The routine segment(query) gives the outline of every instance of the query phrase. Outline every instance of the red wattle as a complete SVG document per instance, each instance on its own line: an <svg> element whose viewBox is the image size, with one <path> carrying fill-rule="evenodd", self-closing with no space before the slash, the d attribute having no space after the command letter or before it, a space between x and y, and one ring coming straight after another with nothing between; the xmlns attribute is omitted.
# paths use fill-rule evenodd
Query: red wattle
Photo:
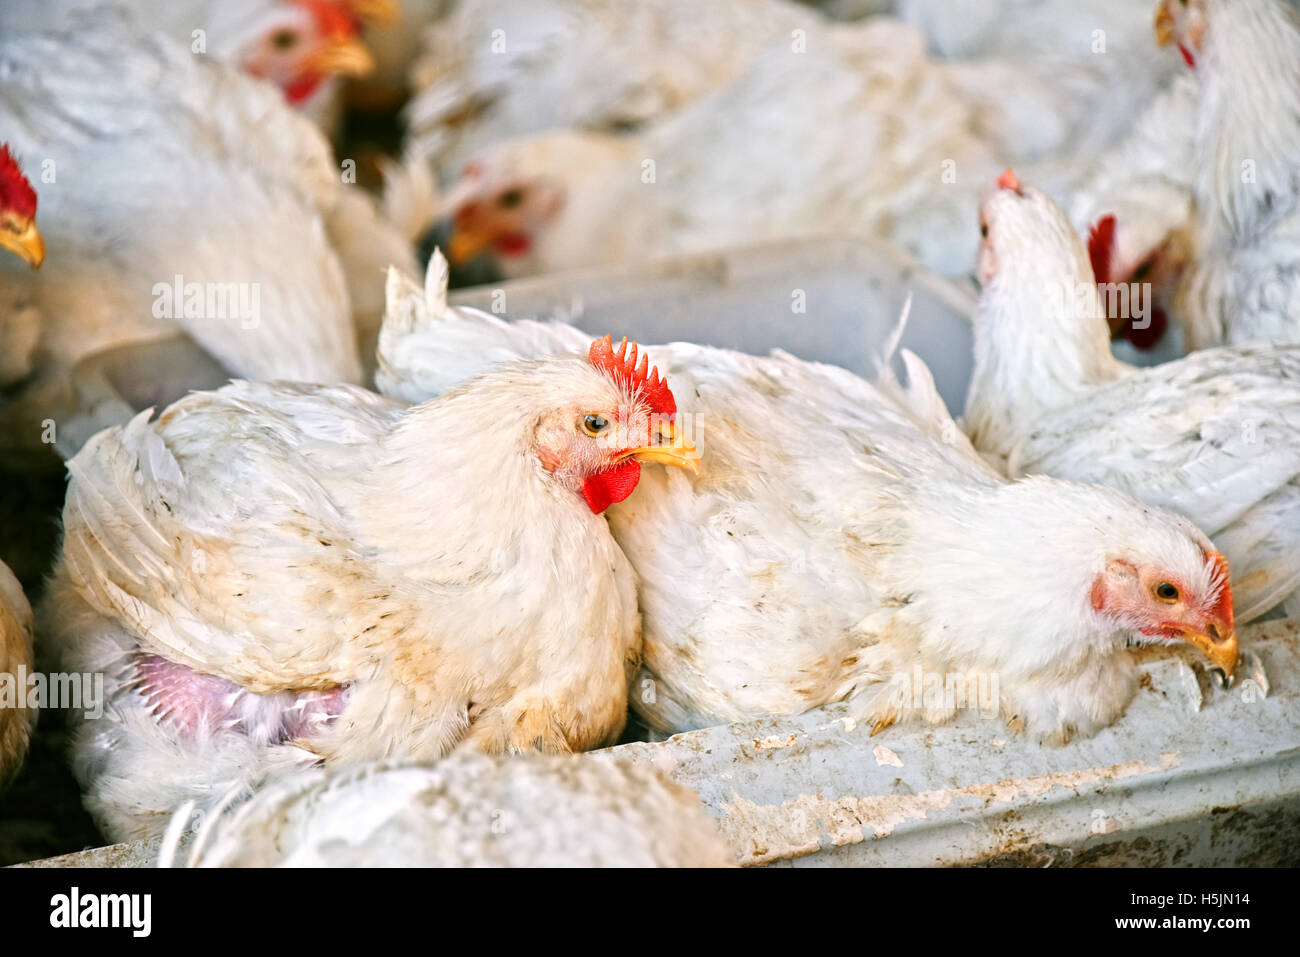
<svg viewBox="0 0 1300 957"><path fill-rule="evenodd" d="M1196 65L1194 56L1190 50L1184 45L1180 43L1178 48L1186 64L1190 68L1195 68Z"/></svg>
<svg viewBox="0 0 1300 957"><path fill-rule="evenodd" d="M312 96L317 90L323 81L325 77L315 75L299 77L284 88L284 94L288 102L293 105L301 104Z"/></svg>
<svg viewBox="0 0 1300 957"><path fill-rule="evenodd" d="M588 476L583 484L582 491L587 504L595 514L600 514L611 504L622 501L632 494L639 480L641 469L640 463L633 459L629 458L609 470Z"/></svg>
<svg viewBox="0 0 1300 957"><path fill-rule="evenodd" d="M1125 332L1125 337L1139 350L1148 350L1154 347L1161 339L1168 325L1168 318L1166 312L1159 306L1153 306L1149 325L1144 329L1137 329L1130 325Z"/></svg>
<svg viewBox="0 0 1300 957"><path fill-rule="evenodd" d="M518 256L526 254L531 249L531 240L527 234L520 232L512 232L503 235L495 241L493 249L500 254L508 256Z"/></svg>

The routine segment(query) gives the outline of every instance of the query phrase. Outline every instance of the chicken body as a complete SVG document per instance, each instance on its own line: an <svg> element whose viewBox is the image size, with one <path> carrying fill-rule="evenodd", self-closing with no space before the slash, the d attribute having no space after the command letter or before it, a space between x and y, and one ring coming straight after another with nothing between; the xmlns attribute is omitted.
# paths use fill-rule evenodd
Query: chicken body
<svg viewBox="0 0 1300 957"><path fill-rule="evenodd" d="M1189 348L1263 341L1300 342L1300 118L1291 105L1300 98L1300 14L1284 0L1193 0L1162 4L1161 39L1174 39L1199 80L1194 139L1196 212L1199 241L1194 262L1179 290L1178 303L1186 319Z"/></svg>
<svg viewBox="0 0 1300 957"><path fill-rule="evenodd" d="M546 130L626 131L685 107L741 77L768 49L805 43L811 52L825 32L853 38L893 27L883 18L842 26L784 0L728 0L703 6L683 0L655 0L630 10L616 0L533 0L506 4L496 0L467 0L427 35L427 53L413 74L421 89L410 109L410 126L416 143L441 159L444 170L456 170L468 157L498 142ZM1020 162L1056 151L1102 145L1121 133L1175 67L1153 53L1149 10L1132 0L1108 0L1081 10L1065 0L1017 4L1014 13L998 17L998 3L964 4L958 12L924 0L900 5L899 14L923 31L932 47L944 57L959 58L946 66L963 98L978 105L981 127L1007 151L1002 160ZM884 14L887 2L870 11Z"/></svg>
<svg viewBox="0 0 1300 957"><path fill-rule="evenodd" d="M43 420L63 414L75 400L67 377L78 360L104 348L159 339L184 330L234 374L256 378L281 377L320 382L359 381L363 374L357 336L377 331L386 263L413 263L413 253L397 231L380 220L366 197L343 183L320 133L285 107L274 90L157 40L140 37L120 18L102 13L85 17L65 33L7 34L0 41L0 64L8 79L0 94L0 120L40 199L47 256L43 270L34 273L9 256L0 261L0 304L18 302L39 316L40 337L32 353L33 376L6 406L7 435L20 444L40 447Z"/></svg>
<svg viewBox="0 0 1300 957"><path fill-rule="evenodd" d="M1122 645L1138 627L1110 616L1100 595L1112 561L1148 568L1178 566L1208 610L1227 596L1207 539L1188 522L1110 490L1038 478L1008 484L976 455L948 415L922 363L912 358L909 392L888 381L879 389L842 370L777 354L765 359L681 342L648 350L660 368L671 368L680 414L705 456L700 476L648 475L636 498L609 510L610 526L637 572L645 641L644 666L631 695L632 705L654 728L674 732L763 715L796 713L846 697L877 727L915 714L937 722L954 716L949 704L908 703L907 678L916 667L928 674L999 675L1002 713L1013 725L1054 742L1092 732L1116 719L1133 693L1134 667ZM380 340L380 388L408 399L441 392L481 363L570 348L581 334L561 324L510 322L473 310L446 307L445 278L435 257L425 290L403 279L390 286L389 316Z"/></svg>
<svg viewBox="0 0 1300 957"><path fill-rule="evenodd" d="M476 151L504 140L552 129L618 130L641 125L691 103L740 74L760 51L779 41L791 42L793 30L815 28L824 21L818 13L781 0L713 0L705 5L689 0L647 0L634 5L606 0L461 0L449 15L426 31L424 53L412 71L412 85L419 90L408 108L408 128L415 143L451 171Z"/></svg>
<svg viewBox="0 0 1300 957"><path fill-rule="evenodd" d="M147 0L9 0L0 11L0 33L66 29L77 14L111 7L180 50L211 58L243 72L275 84L289 104L332 134L339 120L341 85L339 75L362 75L374 66L373 59L356 37L360 25L350 11L348 0L170 0L161 4Z"/></svg>
<svg viewBox="0 0 1300 957"><path fill-rule="evenodd" d="M0 563L0 785L4 784L17 769L26 753L36 717L36 710L28 707L26 676L33 674L33 614L19 582L5 564Z"/></svg>
<svg viewBox="0 0 1300 957"><path fill-rule="evenodd" d="M185 798L203 799L265 770L322 758L329 763L394 756L432 760L459 743L488 752L581 750L614 742L624 724L628 675L639 655L640 633L631 569L594 505L590 487L617 480L612 499L632 493L646 449L613 447L574 428L587 414L626 424L633 435L649 416L642 393L577 357L501 366L431 403L409 409L358 388L238 383L176 402L153 424L144 412L128 425L101 431L70 462L63 545L42 609L43 633L60 653L65 670L105 672L108 719L85 723L76 741L76 767L92 811L116 839L148 834Z"/></svg>
<svg viewBox="0 0 1300 957"><path fill-rule="evenodd" d="M1086 250L1059 208L1037 189L1000 189L986 204L985 288L975 318L976 363L964 417L975 446L1004 464L1011 475L1044 474L1117 487L1144 501L1184 514L1212 536L1229 561L1238 617L1245 622L1289 598L1300 584L1300 348L1260 346L1211 348L1152 368L1136 369L1113 358Z"/></svg>
<svg viewBox="0 0 1300 957"><path fill-rule="evenodd" d="M976 133L976 114L951 78L927 59L919 32L895 22L883 20L807 34L806 50L782 41L766 51L734 82L633 137L565 130L507 142L476 157L447 198L455 214L449 252L455 262L488 250L508 276L687 254L742 244L818 235L877 235L891 238L946 274L969 272L975 243L961 226L973 218L980 187L1000 169L998 153Z"/></svg>
<svg viewBox="0 0 1300 957"><path fill-rule="evenodd" d="M693 792L662 777L650 768L587 756L513 759L459 753L431 766L372 764L339 770L313 769L265 783L247 801L204 823L186 862L192 867L299 867L667 867L734 866L734 860Z"/></svg>

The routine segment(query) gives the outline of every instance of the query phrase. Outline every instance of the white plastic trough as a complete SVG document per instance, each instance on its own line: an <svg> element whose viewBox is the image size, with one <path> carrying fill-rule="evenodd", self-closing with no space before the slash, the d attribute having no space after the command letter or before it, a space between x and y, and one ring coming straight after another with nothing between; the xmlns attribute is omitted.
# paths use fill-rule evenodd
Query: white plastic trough
<svg viewBox="0 0 1300 957"><path fill-rule="evenodd" d="M627 744L601 753L601 759L649 762L699 792L744 864L903 865L1212 865L1300 863L1300 626L1286 620L1241 629L1242 644L1258 654L1270 678L1268 695L1250 679L1222 689L1192 660L1144 651L1142 687L1122 720L1091 739L1052 749L1011 734L1000 721L970 714L941 728L895 726L874 737L848 719L842 706L824 707L793 718L768 718L681 734L663 742ZM562 316L594 334L626 335L646 343L688 339L762 354L775 347L867 374L909 291L914 304L903 344L925 358L953 412L960 412L969 375L971 290L940 280L889 246L860 240L821 240L762 247L643 266L568 274L459 291L452 300L516 316ZM185 359L183 342L166 353L101 356L79 369L78 384L91 413L63 433L70 439L152 402L164 403L183 393L187 375L197 388L216 385L221 375L208 361ZM52 866L140 866L153 860L146 845L120 845L44 861ZM145 396L132 394L135 369L169 369L169 382Z"/></svg>

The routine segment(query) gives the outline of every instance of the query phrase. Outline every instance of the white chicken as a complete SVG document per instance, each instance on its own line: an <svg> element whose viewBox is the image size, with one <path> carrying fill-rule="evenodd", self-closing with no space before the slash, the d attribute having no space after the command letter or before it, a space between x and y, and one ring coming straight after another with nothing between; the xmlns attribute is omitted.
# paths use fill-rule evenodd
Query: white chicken
<svg viewBox="0 0 1300 957"><path fill-rule="evenodd" d="M29 707L27 678L33 674L33 614L20 584L5 563L0 562L0 785L4 784L16 771L27 751L36 717L36 710Z"/></svg>
<svg viewBox="0 0 1300 957"><path fill-rule="evenodd" d="M1067 0L899 0L896 15L924 31L934 53L947 59L965 98L980 105L981 130L1000 144L1005 159L1018 165L1052 156L1093 158L1127 132L1136 117L1174 73L1177 66L1157 54L1150 31L1150 0L1093 0L1085 4ZM1071 162L1058 186L1069 187Z"/></svg>
<svg viewBox="0 0 1300 957"><path fill-rule="evenodd" d="M599 512L634 492L644 460L694 468L693 448L673 441L674 396L657 374L618 360L601 339L588 355L504 365L437 399L410 409L357 388L235 382L214 393L193 393L150 422L149 411L95 436L70 462L62 548L42 606L42 634L62 655L64 670L106 674L106 719L81 726L74 758L92 812L117 840L149 834L185 798L202 799L267 770L321 758L329 763L383 757L437 758L459 743L489 752L582 750L614 742L624 725L628 677L640 653L640 631L631 569Z"/></svg>
<svg viewBox="0 0 1300 957"><path fill-rule="evenodd" d="M947 74L927 60L919 32L891 20L870 20L842 31L808 31L805 49L786 40L765 52L734 82L633 137L571 130L506 142L471 160L445 199L453 219L448 254L456 264L489 252L507 276L705 251L740 244L815 235L881 235L894 239L942 273L966 273L974 262L975 243L964 226L974 218L982 185L1001 168L1000 155L975 133L976 115Z"/></svg>
<svg viewBox="0 0 1300 957"><path fill-rule="evenodd" d="M610 527L637 572L645 641L644 670L632 694L632 706L657 730L673 732L757 716L797 713L845 697L877 728L914 714L938 722L954 716L952 703L924 703L908 696L910 673L998 676L1001 712L1013 726L1054 742L1092 733L1117 718L1133 693L1135 673L1125 642L1192 642L1228 672L1237 658L1231 596L1221 556L1190 522L1112 490L1039 477L1007 483L979 458L949 417L922 362L909 356L909 392L889 381L879 389L838 368L807 363L780 353L764 359L680 342L647 350L653 362L670 371L684 429L691 429L703 455L701 473L648 474L635 498L609 510ZM516 322L445 304L445 265L435 256L424 288L394 274L390 286L390 312L380 339L380 387L410 400L440 392L478 368L515 356L572 349L582 334L558 323ZM1156 593L1175 580L1184 590L1171 606Z"/></svg>
<svg viewBox="0 0 1300 957"><path fill-rule="evenodd" d="M340 769L311 769L266 782L246 801L206 818L186 855L185 864L200 867L731 867L736 863L695 793L644 766L585 756L505 759L458 753L431 766L372 764ZM172 844L165 842L164 867L174 858ZM172 822L179 828L189 824L187 811Z"/></svg>
<svg viewBox="0 0 1300 957"><path fill-rule="evenodd" d="M39 269L44 262L45 252L44 240L36 223L38 196L6 143L0 143L0 248L16 256L30 269ZM8 387L30 374L34 363L34 355L40 336L40 310L34 305L32 291L19 285L0 285L0 387Z"/></svg>
<svg viewBox="0 0 1300 957"><path fill-rule="evenodd" d="M112 6L132 17L139 26L166 38L182 50L212 58L277 85L288 102L328 130L336 124L339 106L340 78L366 75L376 63L358 35L363 19L386 19L395 14L395 0L169 0L164 5L148 0L8 0L0 9L0 33L66 29L74 13Z"/></svg>
<svg viewBox="0 0 1300 957"><path fill-rule="evenodd" d="M981 277L985 285L975 316L975 365L965 415L968 432L976 447L1005 463L1011 475L1044 474L1117 487L1142 500L1184 514L1214 538L1230 565L1238 618L1245 622L1269 610L1300 588L1300 347L1223 347L1196 352L1183 359L1139 371L1116 360L1109 351L1103 310L1084 247L1060 209L1042 192L1010 182L985 202Z"/></svg>
<svg viewBox="0 0 1300 957"><path fill-rule="evenodd" d="M1193 261L1177 296L1190 348L1268 340L1300 343L1300 117L1292 105L1300 99L1300 14L1284 0L1166 0L1159 7L1157 29L1161 42L1173 41L1199 80L1194 142L1197 245Z"/></svg>
<svg viewBox="0 0 1300 957"><path fill-rule="evenodd" d="M1196 173L1195 117L1198 92L1194 77L1177 76L1144 111L1122 143L1107 151L1070 190L1069 213L1075 228L1088 237L1089 259L1098 284L1107 289L1132 283L1150 283L1152 312L1149 323L1124 314L1108 316L1113 336L1123 338L1145 353L1160 344L1165 359L1182 353L1181 321L1171 326L1168 316L1185 269L1198 246L1194 184Z"/></svg>
<svg viewBox="0 0 1300 957"><path fill-rule="evenodd" d="M617 130L640 125L692 102L739 75L764 48L824 22L817 12L780 0L642 0L634 5L619 0L459 0L451 14L425 32L425 51L412 70L412 85L418 90L407 110L408 131L415 145L438 158L446 169L457 168L469 155L503 140L552 129Z"/></svg>
<svg viewBox="0 0 1300 957"><path fill-rule="evenodd" d="M0 306L13 316L20 307L40 317L33 374L18 393L5 396L5 440L41 449L43 422L67 411L72 398L68 371L83 357L108 347L155 340L185 331L232 373L254 378L280 377L323 382L358 382L364 374L357 340L373 341L382 309L383 267L394 261L414 266L412 249L396 229L380 219L368 197L344 182L319 131L287 109L274 91L216 64L136 33L120 18L100 13L80 20L68 31L0 37L0 127L39 194L47 262L38 274L7 255L0 264Z"/></svg>

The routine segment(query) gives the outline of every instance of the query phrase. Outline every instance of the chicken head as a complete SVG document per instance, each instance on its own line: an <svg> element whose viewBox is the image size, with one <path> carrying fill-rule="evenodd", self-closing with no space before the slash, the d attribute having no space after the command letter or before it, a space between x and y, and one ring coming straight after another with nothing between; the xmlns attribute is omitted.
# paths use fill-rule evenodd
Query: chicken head
<svg viewBox="0 0 1300 957"><path fill-rule="evenodd" d="M37 195L7 144L0 146L0 246L16 254L34 269L41 267L45 254L44 242L35 222Z"/></svg>
<svg viewBox="0 0 1300 957"><path fill-rule="evenodd" d="M638 346L624 339L618 350L613 350L611 336L594 341L589 351L589 361L616 387L608 402L593 398L593 405L560 409L541 419L536 434L538 457L544 469L582 494L590 509L597 514L630 496L640 478L641 462L656 462L698 471L698 451L677 428L675 400L666 383L643 354L638 365Z"/></svg>
<svg viewBox="0 0 1300 957"><path fill-rule="evenodd" d="M1090 597L1092 608L1121 626L1137 632L1153 643L1187 643L1198 649L1228 676L1233 675L1238 657L1238 643L1234 625L1233 604L1226 559L1214 550L1202 550L1199 563L1195 557L1181 563L1182 572L1174 570L1178 565L1138 565L1126 558L1112 558L1094 581Z"/></svg>
<svg viewBox="0 0 1300 957"><path fill-rule="evenodd" d="M284 5L239 55L238 60L243 70L253 76L268 80L280 87L289 103L299 105L310 99L330 76L363 76L374 70L375 60L358 37L361 22L348 5L334 0L293 0Z"/></svg>

